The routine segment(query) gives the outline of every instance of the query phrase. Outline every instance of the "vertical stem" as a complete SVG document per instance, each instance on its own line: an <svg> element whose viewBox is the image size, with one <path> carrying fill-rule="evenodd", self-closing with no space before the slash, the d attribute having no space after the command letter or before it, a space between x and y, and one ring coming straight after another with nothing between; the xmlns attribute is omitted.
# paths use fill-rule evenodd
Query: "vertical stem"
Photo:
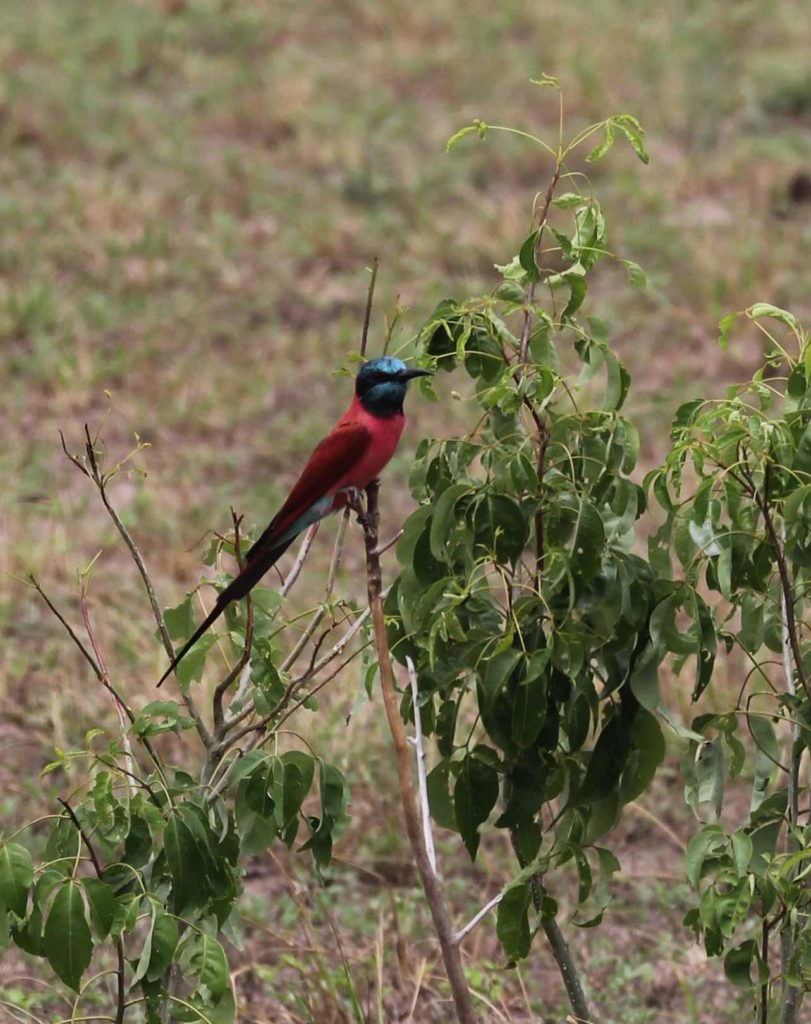
<svg viewBox="0 0 811 1024"><path fill-rule="evenodd" d="M568 945L558 924L554 917L542 917L541 921L543 929L562 979L576 1022L586 1024L592 1020L585 991ZM539 874L532 877L530 883L533 905L537 913L541 913L543 896L545 891L542 876ZM510 835L512 847L521 869L526 868L526 863L520 852L515 832L511 831Z"/></svg>
<svg viewBox="0 0 811 1024"><path fill-rule="evenodd" d="M785 841L785 851L790 854L799 848L794 834L799 822L799 775L803 747L800 741L800 728L792 712L789 739L789 767L787 789L787 804L788 826ZM786 914L780 933L781 975L781 1024L795 1024L802 996L799 988L789 983L788 974L795 951L794 932L790 914ZM786 690L792 697L796 695L792 657L792 640L789 624L789 610L792 597L791 590L781 586L782 649Z"/></svg>
<svg viewBox="0 0 811 1024"><path fill-rule="evenodd" d="M470 993L462 966L461 955L437 875L433 870L425 845L411 782L407 741L396 700L393 672L382 607L382 580L380 558L377 551L379 518L378 503L379 481L373 481L367 489L367 508L363 518L366 552L367 586L383 700L394 747L397 773L407 832L439 942L459 1024L477 1024Z"/></svg>

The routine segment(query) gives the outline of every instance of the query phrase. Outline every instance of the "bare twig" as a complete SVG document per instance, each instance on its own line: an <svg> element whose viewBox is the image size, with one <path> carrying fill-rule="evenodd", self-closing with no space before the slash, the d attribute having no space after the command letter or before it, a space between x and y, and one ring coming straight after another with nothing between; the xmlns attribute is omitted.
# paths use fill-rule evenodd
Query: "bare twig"
<svg viewBox="0 0 811 1024"><path fill-rule="evenodd" d="M381 545L376 549L375 554L379 556L385 553L393 547L398 542L404 531L403 531L402 527L389 541Z"/></svg>
<svg viewBox="0 0 811 1024"><path fill-rule="evenodd" d="M790 855L799 849L795 832L799 824L799 805L800 771L803 748L800 742L800 730L795 711L790 717L789 748L789 764L787 788L787 803L788 825L785 837L785 849ZM795 954L795 941L792 915L787 915L780 930L781 988L781 1024L792 1024L796 1021L801 999L801 991L796 985L790 984L791 962ZM794 697L796 693L789 626L789 611L790 595L781 586L782 648L785 685L787 693ZM764 945L768 940L768 931L764 920ZM768 998L761 995L761 1000L768 1008ZM784 547L785 539L784 532L780 539ZM796 869L791 872L791 877L796 877Z"/></svg>
<svg viewBox="0 0 811 1024"><path fill-rule="evenodd" d="M500 892L481 908L471 919L466 925L455 934L454 939L457 944L462 942L463 940L490 911L500 903L503 898L503 892Z"/></svg>
<svg viewBox="0 0 811 1024"><path fill-rule="evenodd" d="M49 609L61 624L90 666L97 678L108 691L116 703L116 707L120 706L131 724L135 721L135 715L115 686L111 682L94 657L87 649L79 637L66 619L50 599L34 576L30 573L27 578L30 585L35 589ZM163 775L160 761L151 743L146 737L142 735L141 742L161 776Z"/></svg>
<svg viewBox="0 0 811 1024"><path fill-rule="evenodd" d="M212 705L215 739L221 732L224 724L223 703L226 692L249 664L253 634L253 604L250 592L246 596L246 619L244 645L241 654L234 666L216 687L213 696ZM242 517L237 515L235 510L231 508L234 536L235 555L240 571L244 568L244 560L242 556L240 528Z"/></svg>
<svg viewBox="0 0 811 1024"><path fill-rule="evenodd" d="M280 667L281 672L289 671L295 663L314 633L326 613L326 606L331 599L340 564L342 558L349 512L345 510L342 516L337 532L325 586L324 599L321 607L316 612L308 626Z"/></svg>
<svg viewBox="0 0 811 1024"><path fill-rule="evenodd" d="M151 579L140 551L110 501L106 489L107 479L99 466L89 427L85 424L85 431L87 466L83 464L81 459L69 452L62 436L62 445L66 455L81 472L93 481L108 513L129 551L143 582L164 648L170 659L174 660L174 649L155 592ZM206 748L211 745L211 738L191 696L184 693L182 698L187 711L194 722L197 733Z"/></svg>
<svg viewBox="0 0 811 1024"><path fill-rule="evenodd" d="M415 728L415 736L413 742L416 751L418 782L418 791L423 830L423 837L427 853L433 872L437 874L437 866L435 848L432 830L428 797L424 747L421 720L421 712L419 704L419 689L415 666L411 658L407 656L406 661L412 696L412 704ZM378 553L376 548L374 554Z"/></svg>
<svg viewBox="0 0 811 1024"><path fill-rule="evenodd" d="M299 577L301 571L305 561L319 528L320 522L316 522L309 527L305 533L303 540L298 551L294 562L279 591L281 597L286 597Z"/></svg>
<svg viewBox="0 0 811 1024"><path fill-rule="evenodd" d="M117 980L117 994L115 1024L123 1024L125 1008L125 961L123 940L120 934L115 940L117 955L117 967L115 972ZM87 849L96 874L99 880L103 881L103 869L94 848L85 832L74 811L66 800L58 798L59 803L63 806Z"/></svg>
<svg viewBox="0 0 811 1024"><path fill-rule="evenodd" d="M378 256L374 256L372 263L371 274L368 290L359 350L362 358L365 358L368 339L368 334L372 309L374 292L379 264Z"/></svg>
<svg viewBox="0 0 811 1024"><path fill-rule="evenodd" d="M128 781L131 795L135 795L136 789L134 779L137 778L134 771L135 763L128 730L128 723L124 707L115 690L110 684L109 675L102 652L97 642L90 617L85 586L82 583L80 606L86 631L102 674L101 681L112 695L114 707L119 723L124 754L124 758L127 769L125 773L129 776Z"/></svg>
<svg viewBox="0 0 811 1024"><path fill-rule="evenodd" d="M363 524L366 548L367 587L383 700L393 742L398 779L407 832L439 942L454 1001L457 1020L462 1024L474 1024L476 1019L469 989L463 970L460 952L438 878L432 867L425 844L411 784L408 747L395 696L395 686L381 599L382 587L380 560L377 554L379 514L378 507L379 481L373 481L367 488L367 503L365 513L358 503L355 507Z"/></svg>

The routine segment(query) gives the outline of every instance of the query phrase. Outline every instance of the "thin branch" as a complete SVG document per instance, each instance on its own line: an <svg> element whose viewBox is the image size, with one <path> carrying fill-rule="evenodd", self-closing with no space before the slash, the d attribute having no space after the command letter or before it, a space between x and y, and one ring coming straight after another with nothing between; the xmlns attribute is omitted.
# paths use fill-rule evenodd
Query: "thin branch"
<svg viewBox="0 0 811 1024"><path fill-rule="evenodd" d="M106 491L106 478L99 467L93 442L87 424L85 424L86 452L89 467L89 471L79 458L68 451L62 438L63 448L68 457L84 474L92 479L107 511L129 551L143 582L164 647L170 659L174 660L174 649L155 592L151 579L140 551L110 501ZM211 745L211 738L191 696L183 692L182 698L187 711L194 721L197 733L206 748Z"/></svg>
<svg viewBox="0 0 811 1024"><path fill-rule="evenodd" d="M322 605L315 614L299 640L280 666L280 672L289 671L295 663L314 633L326 613L325 606L331 599L340 564L342 559L349 512L347 508L343 514L337 532L327 577Z"/></svg>
<svg viewBox="0 0 811 1024"><path fill-rule="evenodd" d="M117 980L117 990L116 1013L113 1024L123 1024L125 1008L125 961L123 940L120 934L115 941L117 956L117 968L115 972ZM57 798L69 816L80 837L87 849L97 876L99 880L103 882L103 870L95 850L77 817L74 811L67 801L61 798Z"/></svg>
<svg viewBox="0 0 811 1024"><path fill-rule="evenodd" d="M421 720L421 712L419 704L419 690L417 676L413 661L408 655L406 662L412 697L412 705L415 728L415 734L413 742L416 752L418 780L418 793L421 812L423 831L423 837L427 853L433 872L437 874L437 866L435 848L432 830L428 797L424 747Z"/></svg>
<svg viewBox="0 0 811 1024"><path fill-rule="evenodd" d="M353 503L365 530L367 589L384 706L393 742L398 779L407 832L439 942L454 1001L457 1020L462 1024L473 1024L476 1020L469 988L464 973L459 947L454 939L454 932L438 878L432 867L424 841L415 799L411 784L408 747L395 696L395 685L382 605L382 582L380 560L377 554L379 517L378 504L379 481L373 481L367 488L367 501L365 514L358 501Z"/></svg>
<svg viewBox="0 0 811 1024"><path fill-rule="evenodd" d="M797 633L792 584L782 545L776 531L768 501L755 484L750 469L742 466L741 471L749 486L750 494L761 512L777 564L784 601L785 613L785 626L794 662L795 671L807 697L811 700L811 684L806 676L804 662Z"/></svg>
<svg viewBox="0 0 811 1024"><path fill-rule="evenodd" d="M477 912L466 925L455 934L454 940L457 944L461 943L464 939L489 912L500 903L503 898L503 892L500 892L494 897Z"/></svg>
<svg viewBox="0 0 811 1024"><path fill-rule="evenodd" d="M102 674L101 681L112 695L114 707L119 723L124 753L124 759L126 764L130 794L134 796L137 791L133 780L137 777L134 772L135 762L129 735L126 714L122 701L118 697L116 691L110 684L109 675L101 649L97 642L90 617L85 587L83 583L81 591L80 606L86 631Z"/></svg>
<svg viewBox="0 0 811 1024"><path fill-rule="evenodd" d="M536 281L531 279L527 288L524 306L524 320L519 351L519 363L524 364L527 359L529 339L533 317L532 302L533 304ZM535 259L540 249L543 233L546 225L553 194L561 173L561 165L559 159L556 164L554 173L549 183L544 199L544 203L539 218L539 227L534 247Z"/></svg>
<svg viewBox="0 0 811 1024"><path fill-rule="evenodd" d="M360 356L365 359L368 338L368 334L373 303L374 292L379 264L378 256L374 256L372 263L371 274L368 290L360 343Z"/></svg>
<svg viewBox="0 0 811 1024"><path fill-rule="evenodd" d="M302 542L300 546L293 564L279 591L281 598L286 597L299 577L301 570L317 533L320 523L320 521L311 525L306 531Z"/></svg>
<svg viewBox="0 0 811 1024"><path fill-rule="evenodd" d="M35 589L49 609L61 624L90 666L99 681L110 690L109 681L105 684L104 676L96 660L87 649L72 627L44 591L35 576L29 573L27 577L28 583ZM129 717L133 720L131 711Z"/></svg>
<svg viewBox="0 0 811 1024"><path fill-rule="evenodd" d="M214 738L221 734L224 724L223 703L226 692L249 664L253 634L254 615L252 598L250 591L246 596L246 617L245 636L241 655L234 666L216 687L213 696L212 705L214 728ZM242 555L240 529L242 518L231 508L231 513L234 532L234 543L236 559L241 572L245 564Z"/></svg>
<svg viewBox="0 0 811 1024"><path fill-rule="evenodd" d="M592 1020L584 989L577 969L567 943L555 918L543 915L540 921L565 987L576 1021L588 1022ZM537 914L542 914L543 898L545 891L542 875L538 874L531 877L530 884L533 904ZM517 861L523 870L527 865L518 845L517 834L511 830L510 835L511 842Z"/></svg>
<svg viewBox="0 0 811 1024"><path fill-rule="evenodd" d="M795 712L791 717L789 736L789 764L787 788L787 803L788 825L785 837L785 851L790 854L799 849L796 837L796 830L799 824L799 804L800 770L803 748L800 742L800 729ZM795 954L794 927L791 914L787 916L780 930L781 992L781 1024L795 1024L802 994L797 986L790 983L791 963ZM789 625L790 601L785 589L781 587L782 651L786 692L796 697ZM768 997L764 999L762 993L761 1000L767 1009L761 1008L761 1014L768 1011ZM764 921L763 945L768 943L768 932ZM790 876L796 879L797 869L790 871ZM781 537L782 545L786 544L783 530Z"/></svg>
<svg viewBox="0 0 811 1024"><path fill-rule="evenodd" d="M393 547L399 540L403 534L404 530L401 528L390 540L376 549L375 554L379 556L385 553Z"/></svg>

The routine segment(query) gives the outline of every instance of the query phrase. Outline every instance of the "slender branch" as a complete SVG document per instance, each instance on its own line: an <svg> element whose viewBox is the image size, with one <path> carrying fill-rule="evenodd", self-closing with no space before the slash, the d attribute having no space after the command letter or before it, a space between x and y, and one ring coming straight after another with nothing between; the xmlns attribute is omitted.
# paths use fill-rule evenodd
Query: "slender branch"
<svg viewBox="0 0 811 1024"><path fill-rule="evenodd" d="M761 512L778 568L785 609L785 626L794 662L795 671L807 697L811 700L811 685L806 675L803 658L796 627L792 584L782 545L776 531L769 504L766 498L755 484L750 470L741 466L741 472L749 487L750 494Z"/></svg>
<svg viewBox="0 0 811 1024"><path fill-rule="evenodd" d="M455 934L454 939L457 944L461 943L463 940L490 911L500 903L503 898L503 892L500 892L484 905L471 919L466 925Z"/></svg>
<svg viewBox="0 0 811 1024"><path fill-rule="evenodd" d="M425 755L421 722L421 712L419 704L419 691L417 675L413 661L409 656L406 661L412 696L412 705L415 728L415 736L413 742L416 752L418 780L418 792L423 830L423 837L427 853L433 872L437 873L436 855L431 823L425 763ZM376 548L373 554L379 555Z"/></svg>
<svg viewBox="0 0 811 1024"><path fill-rule="evenodd" d="M112 696L117 705L121 707L131 723L135 722L135 715L116 688L102 670L95 658L87 649L80 638L70 624L51 600L33 575L29 574L27 578L30 585L35 589L49 609L61 624L90 666L97 678ZM151 743L146 737L142 736L141 742L162 777L161 763Z"/></svg>
<svg viewBox="0 0 811 1024"><path fill-rule="evenodd" d="M90 617L85 587L82 585L80 604L83 619L86 631L102 674L101 682L112 694L114 707L119 723L124 751L124 759L126 764L130 794L135 795L136 789L134 779L138 777L134 773L135 762L128 732L128 725L123 705L109 681L109 675L101 649L97 642Z"/></svg>
<svg viewBox="0 0 811 1024"><path fill-rule="evenodd" d="M769 986L768 969L766 978L761 987L760 991L759 1024L768 1024L769 994ZM764 919L762 925L761 948L761 957L764 964L768 965L770 923Z"/></svg>
<svg viewBox="0 0 811 1024"><path fill-rule="evenodd" d="M374 256L372 263L371 274L368 290L360 343L360 354L362 358L365 358L368 339L368 334L373 303L374 292L379 264L378 256Z"/></svg>
<svg viewBox="0 0 811 1024"><path fill-rule="evenodd" d="M542 915L543 897L545 890L542 876L539 874L532 877L530 882L533 904L537 913L541 915L542 926L566 990L574 1015L575 1021L588 1024L592 1019L582 982L567 943L555 918ZM510 836L512 846L520 867L524 869L527 865L519 849L516 832L511 831Z"/></svg>
<svg viewBox="0 0 811 1024"><path fill-rule="evenodd" d="M154 588L143 558L126 527L121 520L109 499L106 489L107 479L99 467L93 442L87 424L85 424L86 454L89 471L79 458L68 451L63 436L62 443L65 453L77 468L93 481L108 513L129 551L144 584L152 610L164 648L170 659L174 660L174 649L156 595ZM187 711L194 721L197 733L206 748L210 746L211 738L191 696L183 692L182 698Z"/></svg>
<svg viewBox="0 0 811 1024"><path fill-rule="evenodd" d="M123 1024L125 1008L125 961L123 939L119 934L115 941L117 956L117 967L115 972L117 980L117 990L116 1013L113 1024ZM103 870L95 850L77 817L73 809L65 799L57 798L69 816L80 837L87 849L97 876L99 880L103 882Z"/></svg>
<svg viewBox="0 0 811 1024"><path fill-rule="evenodd" d="M395 545L403 534L404 530L401 528L389 541L381 545L375 550L375 554L379 556L385 553Z"/></svg>
<svg viewBox="0 0 811 1024"><path fill-rule="evenodd" d="M299 577L302 568L319 528L320 522L316 522L309 527L305 533L303 540L300 546L293 564L279 591L281 598L286 597Z"/></svg>
<svg viewBox="0 0 811 1024"><path fill-rule="evenodd" d="M345 510L342 516L336 536L326 582L323 602L306 629L290 653L281 664L280 671L285 672L291 669L311 638L326 613L325 607L331 599L340 564L342 559L349 512Z"/></svg>
<svg viewBox="0 0 811 1024"><path fill-rule="evenodd" d="M519 361L522 365L527 359L529 339L533 317L532 302L533 304L536 281L531 279L527 288L524 307L524 320L520 342L519 355ZM544 199L544 203L539 218L539 226L534 248L536 260L540 250L543 233L545 228L554 191L559 179L562 167L558 159L555 168L554 173L549 183Z"/></svg>
<svg viewBox="0 0 811 1024"><path fill-rule="evenodd" d="M794 712L790 717L789 748L789 764L787 790L787 804L788 826L785 837L785 851L790 854L799 850L796 833L799 823L799 804L800 770L803 747L800 741L800 729ZM795 954L794 928L791 915L787 915L780 930L781 990L781 1024L792 1024L796 1021L801 999L801 993L797 986L790 984L791 962ZM781 587L782 651L786 692L796 697L789 625L790 601L785 589ZM762 998L761 1015L768 1012L768 994ZM768 940L767 926L764 921L764 946ZM797 870L793 869L790 876L796 878ZM784 532L780 540L785 544Z"/></svg>
<svg viewBox="0 0 811 1024"><path fill-rule="evenodd" d="M241 655L234 666L216 687L213 695L212 706L215 738L221 734L224 724L223 703L226 692L249 664L253 634L253 624L254 620L252 598L250 592L246 596L246 617L245 636ZM235 555L240 571L244 568L244 560L242 556L240 529L242 518L231 508L234 536Z"/></svg>
<svg viewBox="0 0 811 1024"><path fill-rule="evenodd" d="M407 832L439 942L454 1001L457 1020L462 1024L475 1024L476 1018L462 964L460 952L438 878L432 867L424 841L418 812L411 784L408 747L395 696L395 686L381 599L382 583L380 560L377 554L379 517L378 504L379 481L373 481L367 488L367 506L364 514L359 502L353 503L365 530L367 588L384 706L393 742L398 779Z"/></svg>

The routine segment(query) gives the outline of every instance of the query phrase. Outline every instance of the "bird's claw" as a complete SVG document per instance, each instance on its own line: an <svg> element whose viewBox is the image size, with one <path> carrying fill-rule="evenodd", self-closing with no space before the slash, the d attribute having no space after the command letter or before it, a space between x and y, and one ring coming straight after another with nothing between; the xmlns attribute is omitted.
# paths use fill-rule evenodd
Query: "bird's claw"
<svg viewBox="0 0 811 1024"><path fill-rule="evenodd" d="M360 490L353 486L345 488L346 502L348 507L357 514L357 519L358 523L365 527L368 523L368 518L364 510L362 498Z"/></svg>

